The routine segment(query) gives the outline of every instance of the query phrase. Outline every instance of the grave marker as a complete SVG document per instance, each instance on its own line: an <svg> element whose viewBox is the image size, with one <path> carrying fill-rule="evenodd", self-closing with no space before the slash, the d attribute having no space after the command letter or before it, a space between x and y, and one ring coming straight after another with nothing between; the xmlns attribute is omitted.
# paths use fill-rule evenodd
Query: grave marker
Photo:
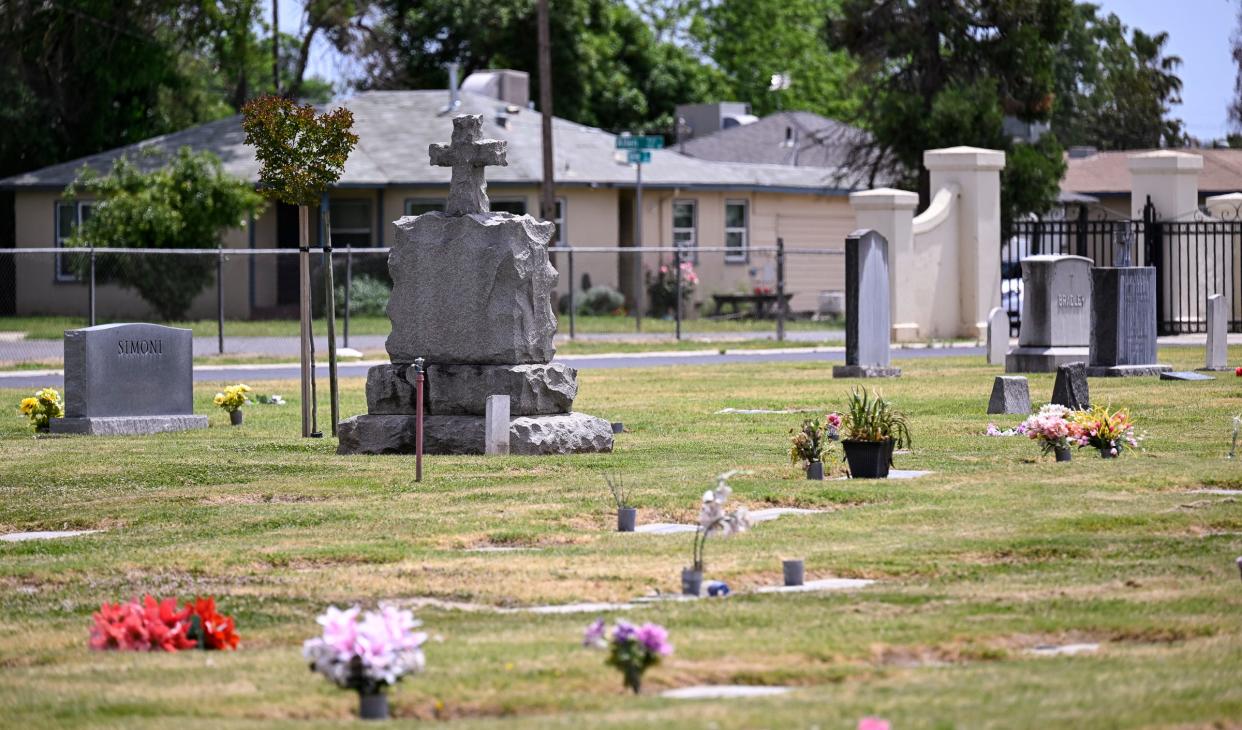
<svg viewBox="0 0 1242 730"><path fill-rule="evenodd" d="M1090 399L1085 364L1080 361L1059 366L1054 385L1051 403L1062 405L1072 410L1084 410L1090 408Z"/></svg>
<svg viewBox="0 0 1242 730"><path fill-rule="evenodd" d="M989 314L987 322L987 364L992 365L1004 365L1007 351L1009 347L1009 340L1010 324L1007 310L1000 307L994 307Z"/></svg>
<svg viewBox="0 0 1242 730"><path fill-rule="evenodd" d="M485 411L485 436L484 453L490 455L507 455L510 450L509 436L510 422L510 395L492 395L487 397Z"/></svg>
<svg viewBox="0 0 1242 730"><path fill-rule="evenodd" d="M891 366L891 320L889 286L888 242L882 235L871 229L859 229L846 238L846 365L833 367L833 378L898 377L901 371Z"/></svg>
<svg viewBox="0 0 1242 730"><path fill-rule="evenodd" d="M1209 297L1207 301L1207 322L1206 361L1204 370L1213 371L1223 371L1228 369L1227 360L1227 337L1228 315L1227 304L1223 295L1216 294Z"/></svg>
<svg viewBox="0 0 1242 730"><path fill-rule="evenodd" d="M1022 259L1022 314L1018 345L1007 353L1005 368L1007 373L1053 372L1061 365L1085 360L1089 357L1091 288L1091 260L1080 256L1038 255Z"/></svg>
<svg viewBox="0 0 1242 730"><path fill-rule="evenodd" d="M191 330L141 323L103 325L66 331L64 335L64 376L66 400L65 417L50 419L50 432L98 435L137 435L208 427L208 417L193 414L193 358Z"/></svg>
<svg viewBox="0 0 1242 730"><path fill-rule="evenodd" d="M1157 364L1156 271L1155 267L1098 267L1091 270L1092 281L1091 332L1090 357L1087 375L1094 377L1146 376L1171 371L1171 366Z"/></svg>
<svg viewBox="0 0 1242 730"><path fill-rule="evenodd" d="M1018 414L1027 415L1031 413L1031 408L1029 392L1029 386L1026 376L996 376L988 407L987 414Z"/></svg>

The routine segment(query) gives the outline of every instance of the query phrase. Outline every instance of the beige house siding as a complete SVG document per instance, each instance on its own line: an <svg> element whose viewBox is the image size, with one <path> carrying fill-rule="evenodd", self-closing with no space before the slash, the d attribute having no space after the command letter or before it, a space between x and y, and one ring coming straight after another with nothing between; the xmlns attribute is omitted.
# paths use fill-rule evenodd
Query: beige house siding
<svg viewBox="0 0 1242 730"><path fill-rule="evenodd" d="M672 203L677 200L693 200L696 205L696 240L700 246L723 246L725 238L725 204L733 200L747 203L747 247L772 247L780 236L789 248L841 249L854 220L846 197L771 192L659 189L644 191L644 244L664 247L672 245ZM626 212L633 198L630 189L575 187L558 189L565 216L562 242L580 248L629 246L632 242ZM84 282L56 282L54 255L17 256L17 314L85 316L88 293ZM251 317L251 266L254 272L253 308L260 311L277 305L277 256L230 256L225 263L225 315L237 319ZM378 188L333 190L331 199L368 200L371 246L391 246L395 239L395 221L405 214L407 201L443 200L448 190L443 186L401 186ZM700 253L696 266L700 281L696 301L710 301L712 293L749 291L755 286L775 286L775 260L771 254L750 253L745 261L725 262L723 253ZM797 312L814 310L819 292L843 289L843 256L790 255L786 261L787 290L794 294L792 306ZM19 247L54 247L56 203L64 198L60 193L17 191L15 202L17 243ZM582 252L574 253L574 287L580 287L585 273L592 283L627 290L630 282L620 282L622 254ZM158 319L136 292L111 284L100 284L95 295L99 318ZM269 204L254 222L254 247L276 248L276 204ZM494 201L521 200L534 213L539 198L536 186L494 186L488 191ZM189 314L190 319L214 319L216 312L216 288L211 284L195 298ZM250 232L245 225L227 232L222 240L227 248L250 248ZM554 261L561 275L557 291L563 295L569 288L568 261L562 254ZM646 270L672 259L668 254L647 253L642 258ZM312 242L317 221L312 211Z"/></svg>

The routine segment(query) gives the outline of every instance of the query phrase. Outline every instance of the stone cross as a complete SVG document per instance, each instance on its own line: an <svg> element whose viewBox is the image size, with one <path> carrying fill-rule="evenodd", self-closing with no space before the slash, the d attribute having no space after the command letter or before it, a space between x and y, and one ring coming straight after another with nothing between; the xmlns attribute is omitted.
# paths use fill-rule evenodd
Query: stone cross
<svg viewBox="0 0 1242 730"><path fill-rule="evenodd" d="M429 148L431 165L451 167L452 171L451 183L445 211L449 216L456 216L488 212L490 208L486 190L484 167L490 165L507 166L506 151L507 145L506 141L480 139L482 115L462 115L454 118L451 145L430 144Z"/></svg>

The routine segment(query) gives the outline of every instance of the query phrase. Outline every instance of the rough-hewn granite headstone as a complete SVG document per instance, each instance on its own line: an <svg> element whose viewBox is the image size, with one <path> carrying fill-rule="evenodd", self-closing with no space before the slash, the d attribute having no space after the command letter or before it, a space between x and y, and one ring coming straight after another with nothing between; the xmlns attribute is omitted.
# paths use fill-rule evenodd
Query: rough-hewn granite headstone
<svg viewBox="0 0 1242 730"><path fill-rule="evenodd" d="M368 415L356 416L340 423L338 454L413 453L415 445L414 389L408 381L408 363L419 357L426 358L424 445L427 454L483 454L488 396L506 396L509 401L509 452L516 454L560 454L612 450L612 433L608 421L570 411L577 389L575 369L551 362L556 321L552 306L557 273L548 259L547 246L555 226L527 216L488 212L483 166L505 163L505 142L479 139L483 120L478 116L455 117L452 145L431 145L432 163L454 168L446 211L398 219L396 240L388 260L394 286L387 310L393 326L386 345L393 364L372 367L367 380Z"/></svg>
<svg viewBox="0 0 1242 730"><path fill-rule="evenodd" d="M891 366L891 319L889 285L888 242L875 230L859 229L847 236L845 247L846 291L846 365L833 367L833 378L896 377L900 375L900 369Z"/></svg>
<svg viewBox="0 0 1242 730"><path fill-rule="evenodd" d="M1228 314L1227 303L1223 295L1215 294L1207 298L1207 322L1206 361L1204 370L1215 371L1228 370L1227 355L1227 342Z"/></svg>
<svg viewBox="0 0 1242 730"><path fill-rule="evenodd" d="M50 420L50 432L104 435L144 434L208 427L208 417L193 415L193 358L191 330L141 323L111 324L66 331L64 335L64 377L66 402L65 417Z"/></svg>
<svg viewBox="0 0 1242 730"><path fill-rule="evenodd" d="M1085 363L1077 362L1058 366L1050 403L1062 405L1073 410L1082 410L1090 408L1090 397Z"/></svg>
<svg viewBox="0 0 1242 730"><path fill-rule="evenodd" d="M1098 267L1091 270L1092 278L1091 334L1090 357L1087 374L1094 377L1153 375L1171 370L1170 366L1157 364L1156 281L1157 273L1155 267Z"/></svg>
<svg viewBox="0 0 1242 730"><path fill-rule="evenodd" d="M1008 312L1000 307L993 307L989 314L987 322L987 364L992 365L1004 365L1010 339L1010 325Z"/></svg>
<svg viewBox="0 0 1242 730"><path fill-rule="evenodd" d="M1089 356L1091 288L1090 270L1093 262L1083 256L1037 255L1022 260L1022 289L1021 322L1018 346L1010 350L1006 357L1006 373L1051 372L1064 363L1086 360Z"/></svg>
<svg viewBox="0 0 1242 730"><path fill-rule="evenodd" d="M1028 380L1023 376L996 376L988 407L987 414L1030 414L1031 409Z"/></svg>

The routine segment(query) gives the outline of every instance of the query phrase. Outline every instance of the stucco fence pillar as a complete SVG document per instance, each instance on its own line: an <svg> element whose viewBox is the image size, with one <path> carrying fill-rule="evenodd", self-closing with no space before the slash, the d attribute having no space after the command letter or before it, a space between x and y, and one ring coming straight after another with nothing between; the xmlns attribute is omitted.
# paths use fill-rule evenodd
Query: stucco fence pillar
<svg viewBox="0 0 1242 730"><path fill-rule="evenodd" d="M1203 158L1195 154L1164 150L1128 155L1127 161L1131 176L1131 216L1136 220L1142 220L1149 197L1155 209L1155 220L1183 224L1164 227L1160 250L1160 282L1164 293L1158 319L1194 329L1200 327L1205 318L1208 275L1208 230L1211 226L1199 211L1198 177L1203 168ZM1145 265L1151 264L1146 230L1141 243L1138 259Z"/></svg>

